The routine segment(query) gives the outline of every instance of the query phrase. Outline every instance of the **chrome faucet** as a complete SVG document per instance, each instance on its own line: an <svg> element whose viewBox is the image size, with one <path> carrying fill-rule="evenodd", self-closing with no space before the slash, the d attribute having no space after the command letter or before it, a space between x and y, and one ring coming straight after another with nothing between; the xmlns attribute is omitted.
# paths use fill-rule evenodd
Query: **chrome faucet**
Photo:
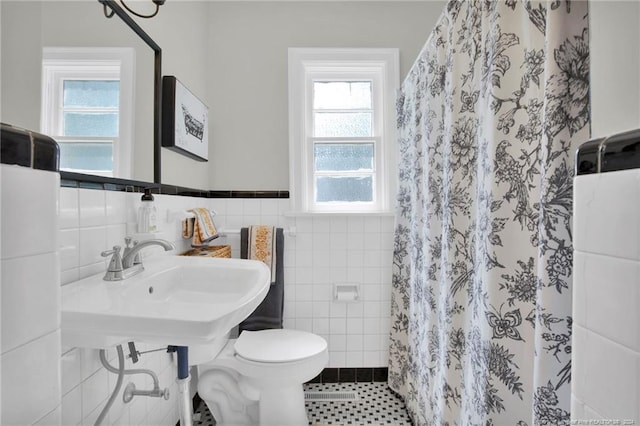
<svg viewBox="0 0 640 426"><path fill-rule="evenodd" d="M112 250L102 252L101 255L105 257L112 255L107 271L103 279L107 281L117 281L126 279L144 270L139 253L144 248L153 245L158 245L164 248L165 252L176 248L171 242L161 239L152 239L143 241L139 243L135 242L131 248L129 245L132 238L125 238L126 246L124 255L121 255L122 246L114 246Z"/></svg>

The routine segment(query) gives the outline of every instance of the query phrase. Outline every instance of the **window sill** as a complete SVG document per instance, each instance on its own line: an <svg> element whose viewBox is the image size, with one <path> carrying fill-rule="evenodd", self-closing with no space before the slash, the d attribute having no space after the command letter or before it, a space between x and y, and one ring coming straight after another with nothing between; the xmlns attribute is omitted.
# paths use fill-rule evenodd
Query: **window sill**
<svg viewBox="0 0 640 426"><path fill-rule="evenodd" d="M375 211L377 212L357 211L344 212L336 211L318 212L296 211L290 211L283 214L286 217L342 217L349 216L378 217L395 217L395 213L390 211Z"/></svg>

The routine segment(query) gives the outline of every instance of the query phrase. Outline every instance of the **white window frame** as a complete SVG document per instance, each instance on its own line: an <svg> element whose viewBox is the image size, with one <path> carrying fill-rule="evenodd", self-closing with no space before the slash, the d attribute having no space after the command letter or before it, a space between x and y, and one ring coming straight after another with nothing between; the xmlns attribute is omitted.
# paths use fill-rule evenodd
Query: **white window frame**
<svg viewBox="0 0 640 426"><path fill-rule="evenodd" d="M120 80L119 117L119 130L117 138L82 138L101 142L105 140L113 141L114 162L112 171L108 172L87 171L74 169L75 172L132 179L133 135L135 88L134 82L135 68L135 56L133 48L70 48L44 47L43 53L42 93L41 112L41 132L49 135L60 142L72 141L78 138L62 136L61 122L63 81L70 79L103 80Z"/></svg>
<svg viewBox="0 0 640 426"><path fill-rule="evenodd" d="M387 48L382 49L366 48L289 48L289 119L290 193L294 212L301 213L390 213L397 189L396 178L396 136L395 107L396 91L399 86L399 49ZM348 143L373 141L375 152L374 189L373 202L319 203L314 202L314 163L313 148L314 142L339 142ZM374 112L374 125L372 137L352 138L318 138L313 136L313 81L372 81L372 104Z"/></svg>

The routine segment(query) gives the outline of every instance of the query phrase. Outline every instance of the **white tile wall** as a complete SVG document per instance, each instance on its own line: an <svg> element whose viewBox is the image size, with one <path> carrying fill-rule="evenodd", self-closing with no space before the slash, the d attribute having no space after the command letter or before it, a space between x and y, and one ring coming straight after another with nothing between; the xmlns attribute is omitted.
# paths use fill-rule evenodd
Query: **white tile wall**
<svg viewBox="0 0 640 426"><path fill-rule="evenodd" d="M256 224L264 224L280 226L286 230L295 229L295 237L285 233L285 298L284 319L285 327L313 332L325 338L329 342L330 367L384 367L388 365L388 342L390 326L390 300L394 218L390 216L284 216L290 208L288 199L212 199L212 206L219 213L215 220L219 228L237 230L241 227ZM360 300L356 302L334 302L333 297L333 285L341 283L359 284L360 290ZM238 234L231 234L222 241L232 245L234 258L239 256L240 240Z"/></svg>
<svg viewBox="0 0 640 426"><path fill-rule="evenodd" d="M0 424L24 424L59 425L61 416L60 397L60 366L57 358L60 351L59 278L58 235L58 198L59 174L14 166L0 165L2 187L1 196L1 311L1 353L0 357L1 373L1 397Z"/></svg>
<svg viewBox="0 0 640 426"><path fill-rule="evenodd" d="M616 424L635 424L640 422L640 313L640 215L640 169L576 177L574 183L574 252L572 379L572 420L620 421Z"/></svg>
<svg viewBox="0 0 640 426"><path fill-rule="evenodd" d="M86 189L60 188L60 265L62 285L90 275L104 272L108 261L99 254L115 245L124 245L124 236L135 234L136 211L139 205L141 194ZM63 425L92 425L99 415L115 385L116 375L107 372L100 363L98 350L65 347L59 359L61 374L61 406L59 415ZM174 425L178 419L177 402L177 389L172 357L164 352L143 355L138 363L133 364L127 359L126 368L150 368L160 376L160 386L170 388L170 400L137 397L129 404L124 403L120 394L110 411L104 424L131 425L145 424L156 425ZM154 237L167 239L175 244L177 253L188 250L188 242L182 239L178 221L167 222L168 212L181 211L200 206L210 207L211 199L155 195L160 230ZM150 389L152 385L145 375L125 376L124 386L131 381L140 389ZM144 251L145 256L165 255L163 251L152 248ZM146 345L136 344L139 351L157 348ZM116 364L115 349L108 354L112 364Z"/></svg>
<svg viewBox="0 0 640 426"><path fill-rule="evenodd" d="M215 209L218 230L235 230L215 243L231 245L234 258L240 255L239 228L254 224L272 225L295 231L295 236L287 234L285 240L285 327L311 331L326 338L329 343L330 367L378 367L387 365L393 226L393 217L285 217L290 208L288 199L210 199L155 195L160 231L157 236L174 242L179 253L187 249L189 242L182 239L179 221L166 222L168 214L200 206ZM84 189L60 188L60 264L62 285L93 274L103 272L107 261L99 256L100 252L122 243L125 235L134 233L136 215L140 194ZM62 397L61 416L63 424L91 424L97 417L114 384L115 376L106 372L98 362L98 351L65 347L60 360L62 375ZM170 387L172 398L168 401L138 397L130 404L116 403L109 413L108 424L175 424L178 414L174 398L177 394L171 357L161 353L144 355L141 363L154 369L162 378L161 387ZM337 283L354 283L360 286L360 300L353 303L333 302L333 286ZM143 377L132 377L139 388L150 386ZM164 255L155 251L149 255Z"/></svg>

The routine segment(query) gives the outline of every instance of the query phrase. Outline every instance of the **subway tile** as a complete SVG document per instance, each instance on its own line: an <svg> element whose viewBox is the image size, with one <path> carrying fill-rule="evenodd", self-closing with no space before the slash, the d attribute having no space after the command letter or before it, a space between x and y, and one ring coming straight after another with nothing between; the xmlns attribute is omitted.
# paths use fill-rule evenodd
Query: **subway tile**
<svg viewBox="0 0 640 426"><path fill-rule="evenodd" d="M335 217L331 217L330 222L331 230L332 234L339 233L346 233L348 228L347 223L347 217L337 216Z"/></svg>
<svg viewBox="0 0 640 426"><path fill-rule="evenodd" d="M632 261L605 256L576 253L576 260L577 267L583 259L584 272L579 270L576 273L576 286L574 290L576 302L576 309L578 314L586 315L586 324L587 328L636 351L640 352L640 313L638 309L640 302L640 262ZM586 304L582 308L585 313L581 312L580 301Z"/></svg>
<svg viewBox="0 0 640 426"><path fill-rule="evenodd" d="M358 318L348 318L347 321L347 332L350 337L350 338L355 335L362 334L364 331L364 319L360 317Z"/></svg>
<svg viewBox="0 0 640 426"><path fill-rule="evenodd" d="M313 269L310 267L301 267L298 265L296 265L296 269L295 276L296 284L313 284Z"/></svg>
<svg viewBox="0 0 640 426"><path fill-rule="evenodd" d="M78 268L79 264L79 230L77 229L61 229L59 235L59 243L60 265L62 271L69 270L69 269Z"/></svg>
<svg viewBox="0 0 640 426"><path fill-rule="evenodd" d="M296 255L296 267L301 267L303 268L308 267L312 267L313 265L313 252L310 250L297 250Z"/></svg>
<svg viewBox="0 0 640 426"><path fill-rule="evenodd" d="M79 279L79 270L78 268L74 268L66 271L61 271L60 274L60 281L61 285L65 285L76 281Z"/></svg>
<svg viewBox="0 0 640 426"><path fill-rule="evenodd" d="M331 252L328 250L314 250L313 264L314 268L322 268L328 271L326 275L330 275L330 267L332 266L331 261Z"/></svg>
<svg viewBox="0 0 640 426"><path fill-rule="evenodd" d="M377 351L363 351L363 367L378 367L379 365L379 352Z"/></svg>
<svg viewBox="0 0 640 426"><path fill-rule="evenodd" d="M362 302L358 302L356 303L351 303L347 304L347 317L352 318L360 318L364 316L364 307Z"/></svg>
<svg viewBox="0 0 640 426"><path fill-rule="evenodd" d="M347 268L345 267L338 267L334 265L332 260L332 266L330 270L330 281L333 283L339 283L346 282L347 280ZM345 261L345 265L346 267L346 263Z"/></svg>
<svg viewBox="0 0 640 426"><path fill-rule="evenodd" d="M358 268L360 271L364 264L364 250L353 249L355 250L347 250L347 268Z"/></svg>
<svg viewBox="0 0 640 426"><path fill-rule="evenodd" d="M323 266L313 266L313 284L331 284L331 272L329 267Z"/></svg>
<svg viewBox="0 0 640 426"><path fill-rule="evenodd" d="M47 414L36 422L35 422L33 426L57 426L61 425L61 407L59 406L52 411Z"/></svg>
<svg viewBox="0 0 640 426"><path fill-rule="evenodd" d="M59 174L20 167L11 167L3 165L0 169L2 183L0 225L2 232L1 248L2 258L15 258L53 252L58 250L58 210ZM23 189L29 187L29 192Z"/></svg>
<svg viewBox="0 0 640 426"><path fill-rule="evenodd" d="M346 351L347 345L347 334L331 334L329 337L328 347L330 351Z"/></svg>
<svg viewBox="0 0 640 426"><path fill-rule="evenodd" d="M346 352L339 351L329 352L329 367L342 367L346 366ZM332 383L332 381L328 380L323 373L323 383ZM337 376L335 382L337 382Z"/></svg>
<svg viewBox="0 0 640 426"><path fill-rule="evenodd" d="M347 250L348 240L348 234L344 232L332 232L330 235L330 247L331 251L343 251Z"/></svg>
<svg viewBox="0 0 640 426"><path fill-rule="evenodd" d="M329 333L329 318L313 318L313 333L318 334L324 334Z"/></svg>
<svg viewBox="0 0 640 426"><path fill-rule="evenodd" d="M363 337L363 350L368 351L375 351L380 350L380 338L378 334L365 334Z"/></svg>
<svg viewBox="0 0 640 426"><path fill-rule="evenodd" d="M106 215L106 202L105 195L107 191L103 191L87 189L79 189L79 223L81 228L90 227L103 226L107 224Z"/></svg>
<svg viewBox="0 0 640 426"><path fill-rule="evenodd" d="M56 408L60 401L60 368L59 364L60 342L60 332L56 331L3 354L2 359L2 411L0 415L0 424L6 425L23 424L32 424Z"/></svg>
<svg viewBox="0 0 640 426"><path fill-rule="evenodd" d="M360 216L349 216L347 219L347 232L351 234L354 233L358 233L360 234L364 232L364 218Z"/></svg>
<svg viewBox="0 0 640 426"><path fill-rule="evenodd" d="M313 301L313 286L311 285L297 285L296 288L296 301Z"/></svg>
<svg viewBox="0 0 640 426"><path fill-rule="evenodd" d="M57 253L49 253L40 255L3 260L1 269L2 281L2 308L1 312L2 338L1 344L3 353L54 331L60 327L59 301L60 297L59 268L59 259Z"/></svg>
<svg viewBox="0 0 640 426"><path fill-rule="evenodd" d="M105 191L106 221L107 225L123 224L127 223L127 194L123 192L111 191Z"/></svg>
<svg viewBox="0 0 640 426"><path fill-rule="evenodd" d="M356 352L349 352L349 350L346 354L345 365L348 367L355 367L362 366L363 364L363 355L362 351Z"/></svg>
<svg viewBox="0 0 640 426"><path fill-rule="evenodd" d="M81 228L79 234L80 249L79 264L81 267L90 265L98 262L102 262L106 259L100 254L107 249L107 244L106 227L102 226L101 227Z"/></svg>
<svg viewBox="0 0 640 426"><path fill-rule="evenodd" d="M313 223L312 218L306 217L300 217L296 218L296 226L297 232L302 233L309 233L313 232Z"/></svg>
<svg viewBox="0 0 640 426"><path fill-rule="evenodd" d="M121 224L108 225L106 228L106 235L107 239L106 244L107 250L117 245L121 246L124 251L125 243L124 239L127 235L125 223Z"/></svg>
<svg viewBox="0 0 640 426"><path fill-rule="evenodd" d="M346 319L344 318L332 318L334 317L330 318L329 326L329 330L330 334L345 334L346 332Z"/></svg>
<svg viewBox="0 0 640 426"><path fill-rule="evenodd" d="M381 229L381 222L380 217L365 217L363 222L364 228L364 232L367 233L379 233Z"/></svg>
<svg viewBox="0 0 640 426"><path fill-rule="evenodd" d="M278 207L279 201L276 199L261 199L260 202L260 211L262 216L278 216Z"/></svg>
<svg viewBox="0 0 640 426"><path fill-rule="evenodd" d="M347 253L346 249L342 250L331 250L330 255L330 261L332 270L339 268L344 269L344 273L346 276L347 258Z"/></svg>
<svg viewBox="0 0 640 426"><path fill-rule="evenodd" d="M364 241L364 246L366 250L382 250L381 242L380 233L365 232L364 237L363 235Z"/></svg>
<svg viewBox="0 0 640 426"><path fill-rule="evenodd" d="M296 250L302 250L309 251L313 250L313 233L298 233L295 240L296 244Z"/></svg>
<svg viewBox="0 0 640 426"><path fill-rule="evenodd" d="M637 404L640 397L637 380L639 376L638 353L632 351L593 332L587 332L586 345L583 352L585 358L584 363L584 370L588 376L582 384L583 388L581 394L578 394L586 405L594 409L606 418L617 418L626 419L633 418L637 413Z"/></svg>
<svg viewBox="0 0 640 426"><path fill-rule="evenodd" d="M313 328L312 318L306 318L298 316L296 319L296 330L312 332Z"/></svg>
<svg viewBox="0 0 640 426"><path fill-rule="evenodd" d="M77 386L62 396L62 425L78 425L82 420L82 397L81 386Z"/></svg>
<svg viewBox="0 0 640 426"><path fill-rule="evenodd" d="M101 369L81 383L82 395L82 406L83 424L90 415L97 409L101 411L101 407L108 397L110 392L107 374L109 374L105 369Z"/></svg>
<svg viewBox="0 0 640 426"><path fill-rule="evenodd" d="M353 335L349 335L349 337L347 340L347 349L345 349L349 352L357 351L359 352L363 350L364 346L364 335L354 334Z"/></svg>
<svg viewBox="0 0 640 426"><path fill-rule="evenodd" d="M636 169L575 177L574 184L574 246L576 250L602 254L629 259L640 260L640 223L637 219L640 215L640 171Z"/></svg>
<svg viewBox="0 0 640 426"><path fill-rule="evenodd" d="M333 318L345 318L346 316L347 310L347 306L351 303L349 302L345 302L335 301L330 303L330 316ZM356 303L358 302L353 302Z"/></svg>
<svg viewBox="0 0 640 426"><path fill-rule="evenodd" d="M59 225L60 229L70 229L79 227L79 197L77 188L60 188L59 197Z"/></svg>
<svg viewBox="0 0 640 426"><path fill-rule="evenodd" d="M328 234L331 230L331 218L321 217L313 217L312 220L312 230L314 234Z"/></svg>
<svg viewBox="0 0 640 426"><path fill-rule="evenodd" d="M81 279L98 274L103 274L106 270L107 265L105 261L102 261L88 265L79 267L78 270L78 279Z"/></svg>
<svg viewBox="0 0 640 426"><path fill-rule="evenodd" d="M64 396L81 383L82 379L81 356L81 350L74 348L61 355L60 363L61 367L61 391Z"/></svg>
<svg viewBox="0 0 640 426"><path fill-rule="evenodd" d="M311 234L313 239L312 248L315 251L329 251L331 248L331 236L330 232L322 233L315 232Z"/></svg>
<svg viewBox="0 0 640 426"><path fill-rule="evenodd" d="M364 244L364 233L357 233L351 232L347 234L347 251L363 251L365 247Z"/></svg>
<svg viewBox="0 0 640 426"><path fill-rule="evenodd" d="M365 317L363 324L363 333L366 334L376 334L380 332L380 322L379 318L376 316L374 317Z"/></svg>
<svg viewBox="0 0 640 426"><path fill-rule="evenodd" d="M297 301L295 302L296 308L296 318L310 318L312 317L313 303L308 301Z"/></svg>
<svg viewBox="0 0 640 426"><path fill-rule="evenodd" d="M313 317L316 318L328 318L330 315L330 302L326 301L314 301L313 306Z"/></svg>
<svg viewBox="0 0 640 426"><path fill-rule="evenodd" d="M329 302L333 299L332 288L330 284L321 283L319 284L315 284L312 286L313 292L313 301Z"/></svg>

